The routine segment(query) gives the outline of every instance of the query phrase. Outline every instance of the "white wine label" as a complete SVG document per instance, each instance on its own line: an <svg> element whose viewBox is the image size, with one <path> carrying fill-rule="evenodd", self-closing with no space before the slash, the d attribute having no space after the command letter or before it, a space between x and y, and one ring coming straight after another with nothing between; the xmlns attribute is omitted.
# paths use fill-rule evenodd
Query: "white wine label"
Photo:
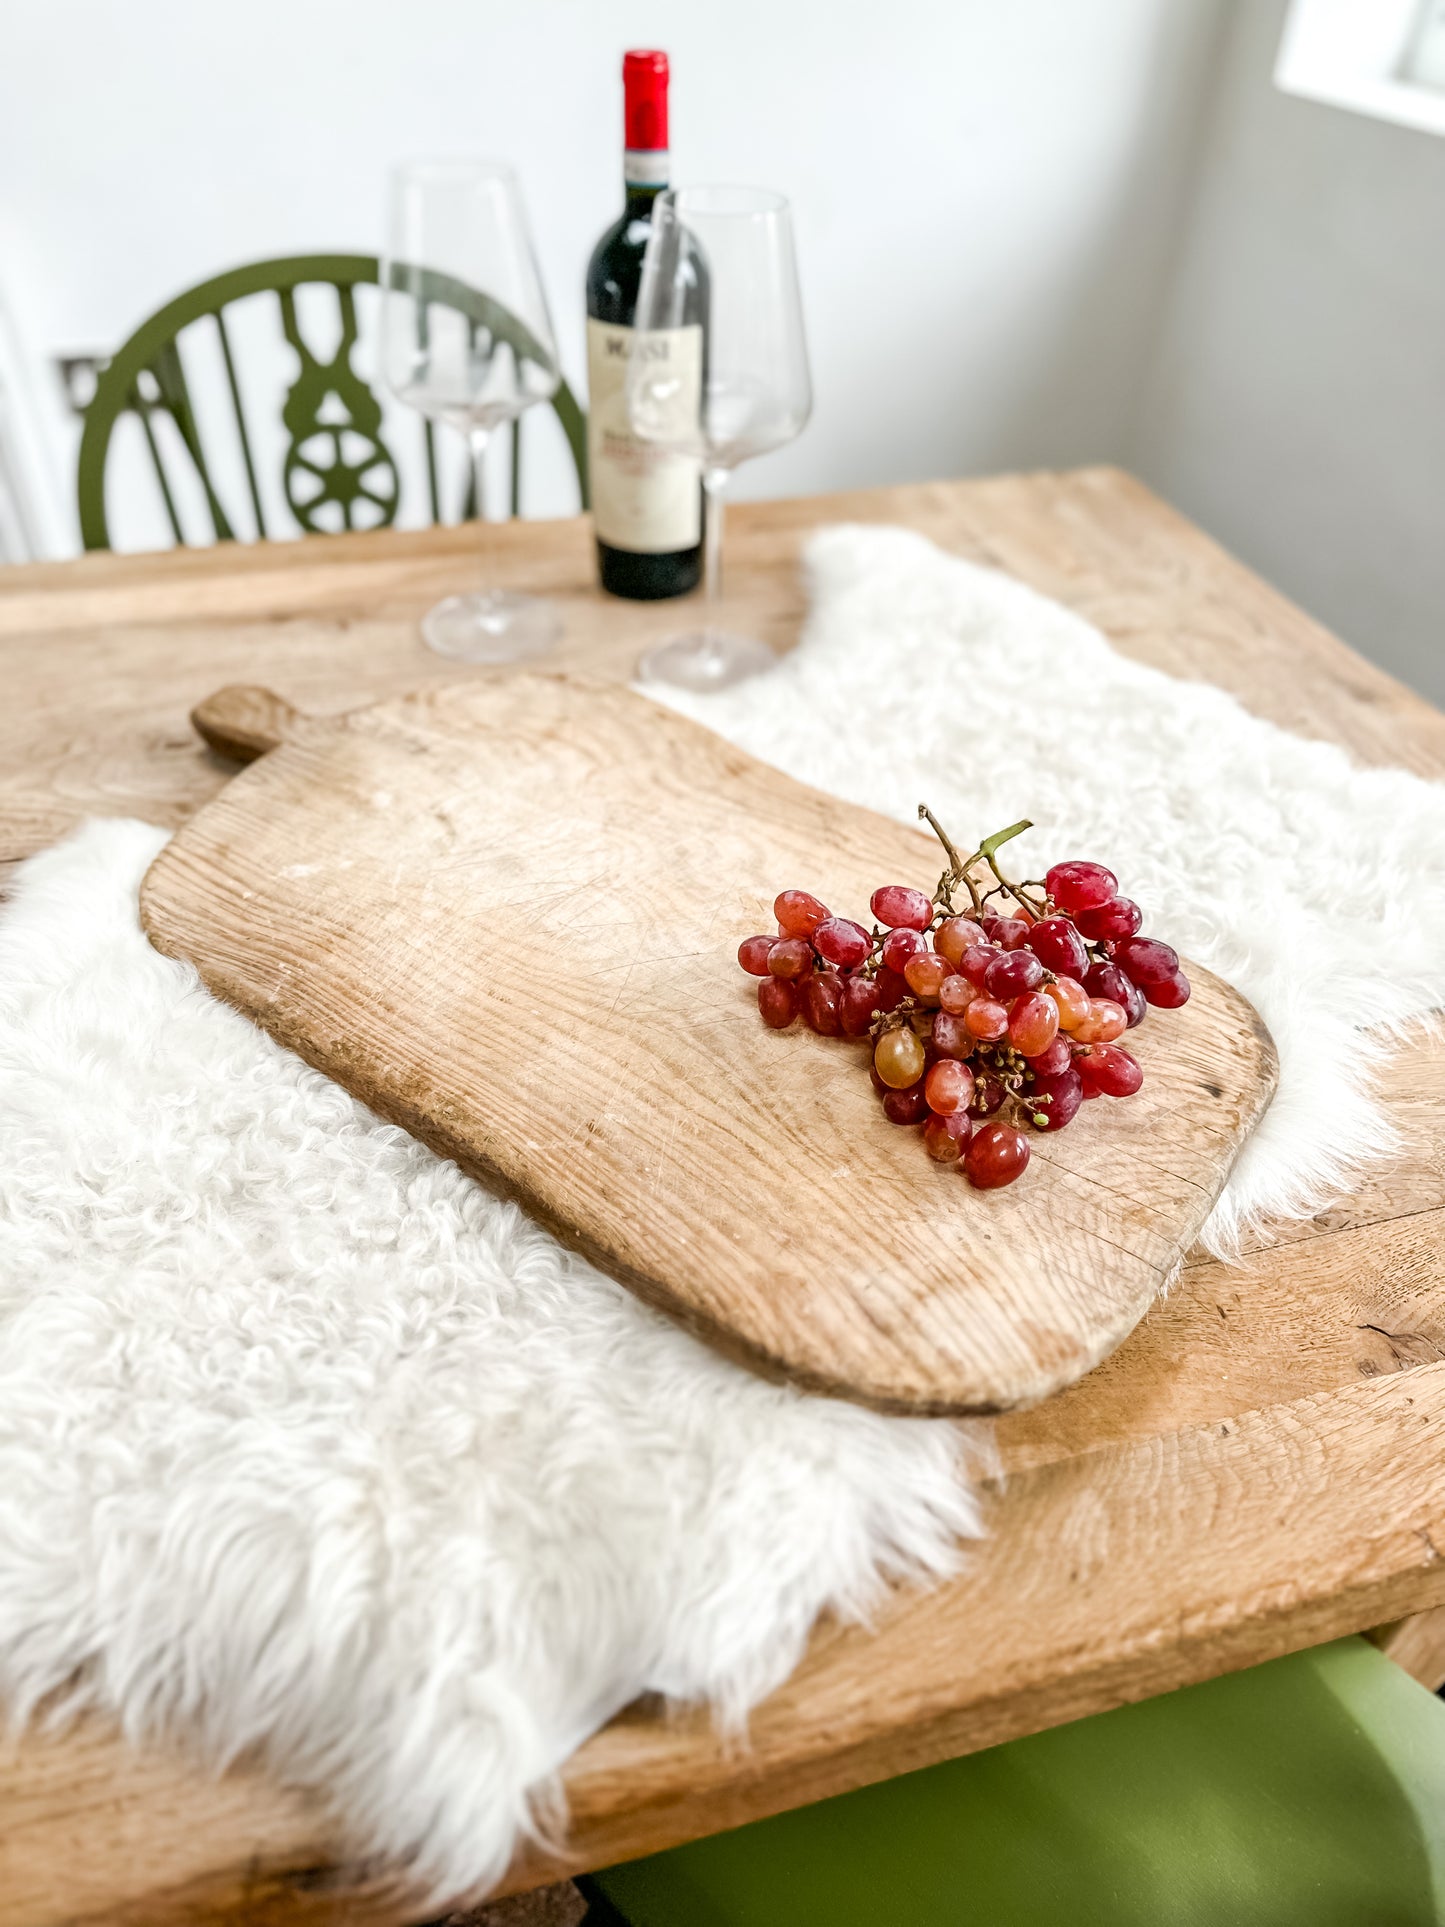
<svg viewBox="0 0 1445 1927"><path fill-rule="evenodd" d="M679 439L696 430L701 405L702 331L700 324L645 332L588 318L589 391L588 448L592 513L597 537L610 546L635 553L669 553L697 546L701 535L700 460L639 439L633 431L627 408L626 377L629 359L636 351L669 363L675 386L671 385L667 408L676 411Z"/></svg>

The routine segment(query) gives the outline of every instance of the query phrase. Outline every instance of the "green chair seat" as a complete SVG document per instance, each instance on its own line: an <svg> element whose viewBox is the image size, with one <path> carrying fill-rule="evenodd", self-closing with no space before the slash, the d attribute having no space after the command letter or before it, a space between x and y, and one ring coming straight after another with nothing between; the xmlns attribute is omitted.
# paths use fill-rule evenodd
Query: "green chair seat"
<svg viewBox="0 0 1445 1927"><path fill-rule="evenodd" d="M173 538L186 543L176 484L185 470L215 541L235 540L246 523L257 538L272 535L258 478L251 422L227 310L259 294L274 296L282 335L298 366L280 409L286 439L281 484L290 518L302 532L325 532L328 521L343 529L390 525L401 501L399 468L384 438L381 403L353 364L358 335L356 288L380 283L380 265L374 256L339 254L291 257L253 263L217 276L182 293L140 325L101 372L86 414L76 477L81 534L86 550L110 548L105 481L115 427L125 415L137 416ZM184 357L197 351L208 328L224 374L236 487L228 503L217 448L207 446ZM521 359L537 359L537 346L518 320L486 295L447 275L430 271L419 278L431 305L459 311L473 330L507 343ZM339 326L337 340L323 349L308 342L297 303L297 291L313 284L334 290ZM587 506L585 415L564 381L552 401L573 458L583 509ZM422 429L431 520L441 520L434 429L429 419ZM521 477L520 422L512 422L511 513L519 513ZM162 419L171 425L169 464L156 430ZM470 486L462 514L478 512Z"/></svg>
<svg viewBox="0 0 1445 1927"><path fill-rule="evenodd" d="M1349 1639L1056 1729L607 1871L594 1884L633 1927L1436 1927L1445 1922L1445 1706L1364 1640Z"/></svg>

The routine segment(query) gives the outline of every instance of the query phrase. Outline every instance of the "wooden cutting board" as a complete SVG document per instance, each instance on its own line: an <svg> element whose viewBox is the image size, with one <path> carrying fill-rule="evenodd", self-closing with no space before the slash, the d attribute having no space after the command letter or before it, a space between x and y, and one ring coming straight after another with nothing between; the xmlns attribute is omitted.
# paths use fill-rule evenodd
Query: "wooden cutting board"
<svg viewBox="0 0 1445 1927"><path fill-rule="evenodd" d="M304 718L266 691L222 691L195 716L209 742L255 761L178 833L144 879L141 918L158 949L192 961L210 988L375 1110L522 1203L566 1241L697 1334L762 1372L898 1413L981 1413L1025 1406L1079 1377L1120 1343L1179 1264L1274 1088L1275 1051L1255 1011L1225 983L1190 965L1194 996L1183 1011L1152 1016L1130 1039L1146 1071L1138 1097L1090 1104L1070 1129L1034 1139L1031 1167L1013 1187L985 1194L926 1157L917 1132L885 1121L867 1076L867 1044L765 1028L735 954L740 938L769 926L776 891L801 885L855 917L883 881L931 887L942 864L933 838L807 788L636 693L558 676L519 675L446 686L330 719ZM1071 853L1032 852L1030 868Z"/></svg>

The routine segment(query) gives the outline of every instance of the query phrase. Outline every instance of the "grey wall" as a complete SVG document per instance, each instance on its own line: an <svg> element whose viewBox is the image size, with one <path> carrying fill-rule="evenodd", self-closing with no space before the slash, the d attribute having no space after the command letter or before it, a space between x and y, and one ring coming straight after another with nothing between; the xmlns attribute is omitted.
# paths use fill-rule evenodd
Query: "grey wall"
<svg viewBox="0 0 1445 1927"><path fill-rule="evenodd" d="M1159 490L1355 646L1436 699L1445 701L1445 138L1282 95L1270 80L1285 10L1283 0L1237 0L1206 121L1192 203L1184 208L1181 248L1122 458Z"/></svg>

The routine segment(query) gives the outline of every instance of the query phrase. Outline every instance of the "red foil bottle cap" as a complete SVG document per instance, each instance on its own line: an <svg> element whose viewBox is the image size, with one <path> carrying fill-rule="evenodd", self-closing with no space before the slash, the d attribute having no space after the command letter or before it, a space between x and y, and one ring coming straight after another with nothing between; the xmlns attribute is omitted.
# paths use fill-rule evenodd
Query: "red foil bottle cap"
<svg viewBox="0 0 1445 1927"><path fill-rule="evenodd" d="M667 54L653 50L631 50L624 54L623 73L625 100L625 149L637 151L655 151L668 149L668 96L669 68Z"/></svg>

